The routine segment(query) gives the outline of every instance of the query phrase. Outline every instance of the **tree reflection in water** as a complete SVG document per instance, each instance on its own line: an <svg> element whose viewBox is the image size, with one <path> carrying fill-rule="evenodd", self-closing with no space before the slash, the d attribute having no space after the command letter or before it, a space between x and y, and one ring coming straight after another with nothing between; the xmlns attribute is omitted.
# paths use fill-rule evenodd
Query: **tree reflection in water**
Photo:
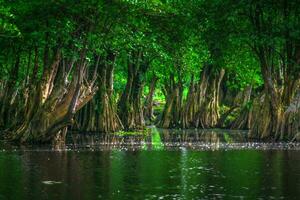
<svg viewBox="0 0 300 200"><path fill-rule="evenodd" d="M299 148L299 143L290 144L288 143L260 143L247 139L248 131L241 131L210 129L201 130L193 129L182 130L176 129L159 129L152 126L150 134L142 135L141 134L135 135L125 135L121 136L116 134L71 134L66 148L75 149L86 149L99 150L120 149L127 150L125 149L136 150L141 149L156 150L180 148L203 149L210 149L212 150L223 149L255 148L263 148L261 149L270 148Z"/></svg>

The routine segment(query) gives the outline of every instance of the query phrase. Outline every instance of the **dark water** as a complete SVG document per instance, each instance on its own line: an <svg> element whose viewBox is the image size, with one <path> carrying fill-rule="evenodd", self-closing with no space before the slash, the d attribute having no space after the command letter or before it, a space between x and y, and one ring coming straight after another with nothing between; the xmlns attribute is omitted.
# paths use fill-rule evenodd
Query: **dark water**
<svg viewBox="0 0 300 200"><path fill-rule="evenodd" d="M300 155L299 144L265 144L248 142L244 132L226 132L227 135L219 131L192 131L162 132L153 131L153 133L145 137L141 136L133 137L80 135L73 135L65 149L60 150L49 147L14 147L3 143L0 153L0 199L22 199L26 200L37 199L68 199L72 200L83 199L300 199Z"/></svg>

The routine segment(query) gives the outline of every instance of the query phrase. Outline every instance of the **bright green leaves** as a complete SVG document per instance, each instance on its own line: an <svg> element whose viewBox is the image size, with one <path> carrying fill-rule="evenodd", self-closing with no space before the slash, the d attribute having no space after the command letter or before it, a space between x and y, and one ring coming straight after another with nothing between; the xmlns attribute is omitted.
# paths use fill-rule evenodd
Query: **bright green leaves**
<svg viewBox="0 0 300 200"><path fill-rule="evenodd" d="M267 47L271 49L274 62L276 66L282 63L278 61L281 55L287 64L293 62L286 57L284 43L289 42L294 44L300 37L300 24L297 13L299 7L296 3L288 2L288 14L284 16L283 1L251 1L243 0L236 2L232 0L198 0L188 1L166 0L124 0L110 1L96 0L76 1L70 0L48 1L35 0L27 1L18 0L12 1L0 0L0 48L11 51L13 46L20 46L23 52L38 48L41 63L44 48L54 49L59 43L63 48L63 55L69 58L79 57L79 49L88 48L87 58L92 61L96 55L106 55L109 50L117 54L115 80L116 90L120 92L126 83L127 63L128 55L132 52L141 50L143 54L143 62L149 64L145 79L148 84L153 76L159 77L159 87L173 75L175 80L181 80L187 88L192 76L198 81L202 67L206 63L215 64L217 69L226 68L226 84L230 89L239 90L244 88L248 85L258 87L262 85L262 80L258 57L253 50L253 46ZM261 30L258 30L253 21L256 8L263 11L260 24ZM25 62L28 52L21 57ZM0 60L4 60L5 56L0 53Z"/></svg>
<svg viewBox="0 0 300 200"><path fill-rule="evenodd" d="M5 5L4 4L3 0L0 0L0 37L17 37L21 34L18 28L14 23L13 20L16 17L11 13L10 8Z"/></svg>
<svg viewBox="0 0 300 200"><path fill-rule="evenodd" d="M241 90L250 85L254 87L255 88L262 85L263 81L262 80L260 68L259 64L255 58L255 57L252 52L247 49L246 47L242 48L235 47L235 49L231 49L228 53L225 58L226 68L226 72L227 80L226 85L231 89L237 90Z"/></svg>

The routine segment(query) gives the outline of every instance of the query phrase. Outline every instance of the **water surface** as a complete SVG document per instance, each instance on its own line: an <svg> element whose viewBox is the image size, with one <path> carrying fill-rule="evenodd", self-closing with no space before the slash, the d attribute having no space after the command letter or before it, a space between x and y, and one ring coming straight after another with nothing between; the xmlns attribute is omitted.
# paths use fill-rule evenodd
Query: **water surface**
<svg viewBox="0 0 300 200"><path fill-rule="evenodd" d="M125 137L108 135L72 135L65 148L59 149L48 146L16 147L11 145L3 144L0 153L0 200L5 199L68 199L72 200L83 199L300 199L300 163L299 144L290 144L256 143L248 140L244 132L225 132L215 130L211 131L173 131L169 132L155 129L149 136L129 136Z"/></svg>

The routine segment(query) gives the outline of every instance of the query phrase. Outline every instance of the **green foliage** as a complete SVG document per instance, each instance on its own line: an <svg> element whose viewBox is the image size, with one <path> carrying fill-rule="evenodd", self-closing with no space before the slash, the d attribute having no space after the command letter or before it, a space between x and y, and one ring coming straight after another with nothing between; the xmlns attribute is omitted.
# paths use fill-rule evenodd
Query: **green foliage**
<svg viewBox="0 0 300 200"><path fill-rule="evenodd" d="M14 23L13 21L15 17L12 13L11 14L10 8L5 5L3 0L0 0L0 37L6 37L4 38L11 37L16 37L20 36L20 32L18 28Z"/></svg>
<svg viewBox="0 0 300 200"><path fill-rule="evenodd" d="M226 75L227 79L226 86L230 89L237 90L241 90L245 88L250 85L254 87L255 88L260 86L263 84L263 80L262 80L260 67L258 62L252 52L248 51L250 50L244 47L240 48L237 46L233 46L231 50L229 51L225 57L226 69Z"/></svg>
<svg viewBox="0 0 300 200"><path fill-rule="evenodd" d="M289 12L285 15L283 7L284 1L250 1L244 0L236 2L232 0L220 1L222 0L168 1L156 0L142 1L130 0L108 1L98 0L76 1L71 0L49 1L34 0L28 1L19 0L13 1L0 0L0 48L4 51L0 52L0 73L1 79L6 79L11 70L17 52L21 53L21 63L20 82L26 75L29 62L29 75L33 67L34 49L37 48L39 56L38 60L40 67L43 60L43 55L46 47L52 50L58 46L62 47L63 55L69 59L80 58L79 49L87 49L86 59L94 63L95 55L100 55L102 60L109 51L118 55L115 63L114 89L117 97L123 90L126 83L128 61L132 52L143 51L142 63L148 65L146 73L142 78L146 87L144 93L147 93L147 87L155 75L159 80L155 96L155 100L163 101L164 96L161 90L173 74L175 81L182 81L185 96L192 77L199 81L202 68L207 62L215 65L217 70L221 68L226 68L226 87L230 90L239 91L251 84L254 88L260 87L263 83L259 57L253 47L270 48L273 53L274 66L279 66L284 60L287 64L291 60L284 55L283 44L287 42L296 43L300 37L299 22L297 14L299 7L294 1L289 2L287 8ZM262 28L259 32L251 20L252 15L256 8L263 12L261 24ZM291 69L296 75L299 67ZM285 57L280 61L279 57ZM39 68L40 74L43 69ZM28 56L31 51L30 59Z"/></svg>

